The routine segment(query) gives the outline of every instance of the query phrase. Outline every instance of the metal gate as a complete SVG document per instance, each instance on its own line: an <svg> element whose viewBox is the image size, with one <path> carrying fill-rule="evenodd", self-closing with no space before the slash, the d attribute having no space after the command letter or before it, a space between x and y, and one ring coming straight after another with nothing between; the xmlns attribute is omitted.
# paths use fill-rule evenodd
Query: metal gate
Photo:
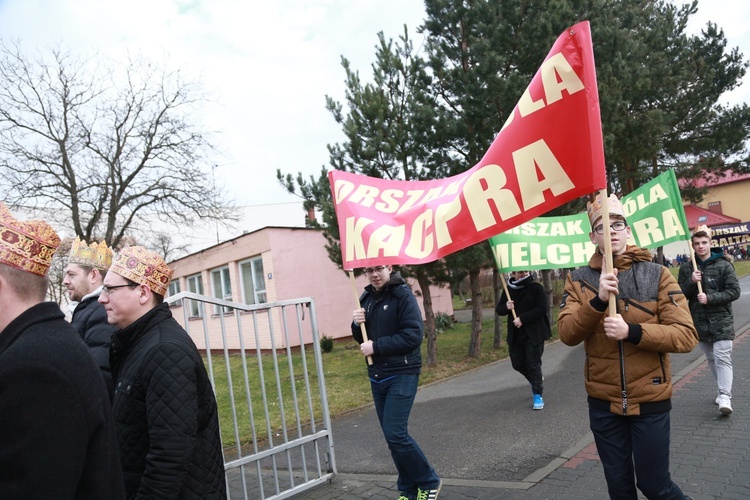
<svg viewBox="0 0 750 500"><path fill-rule="evenodd" d="M181 323L199 347L205 346L205 362L217 396L229 499L285 499L331 479L336 472L333 443L314 300L306 298L250 306L187 292L181 292L167 299L176 319L180 321L179 307L183 311Z"/></svg>

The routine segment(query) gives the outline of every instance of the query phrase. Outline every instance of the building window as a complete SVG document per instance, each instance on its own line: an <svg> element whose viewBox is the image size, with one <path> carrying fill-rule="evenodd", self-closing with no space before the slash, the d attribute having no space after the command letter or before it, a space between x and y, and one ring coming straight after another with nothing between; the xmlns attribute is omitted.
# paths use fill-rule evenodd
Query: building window
<svg viewBox="0 0 750 500"><path fill-rule="evenodd" d="M180 293L181 290L179 278L171 281L168 287L168 297L170 297ZM182 304L181 300L176 302L172 303L171 302L170 307L180 307Z"/></svg>
<svg viewBox="0 0 750 500"><path fill-rule="evenodd" d="M228 267L223 267L211 271L212 291L213 297L229 301L232 301L232 297L230 276ZM232 308L224 306L214 306L214 314L218 315L221 313L228 314L232 312Z"/></svg>
<svg viewBox="0 0 750 500"><path fill-rule="evenodd" d="M240 274L242 285L243 299L244 303L251 305L256 304L267 303L267 298L265 280L262 258L260 256L241 262L240 263Z"/></svg>
<svg viewBox="0 0 750 500"><path fill-rule="evenodd" d="M203 288L202 277L200 274L197 274L186 277L187 285L187 291L197 294L202 295L204 294ZM199 318L203 317L203 303L191 300L189 301L190 313L190 318Z"/></svg>

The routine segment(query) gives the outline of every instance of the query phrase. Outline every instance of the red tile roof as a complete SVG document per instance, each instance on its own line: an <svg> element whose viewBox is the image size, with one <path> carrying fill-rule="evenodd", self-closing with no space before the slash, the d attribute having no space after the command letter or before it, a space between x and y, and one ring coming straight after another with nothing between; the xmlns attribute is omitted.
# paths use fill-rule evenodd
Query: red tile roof
<svg viewBox="0 0 750 500"><path fill-rule="evenodd" d="M694 228L699 225L716 226L716 225L731 224L742 222L740 219L717 213L690 204L684 206L685 213L689 229Z"/></svg>
<svg viewBox="0 0 750 500"><path fill-rule="evenodd" d="M728 170L724 172L724 175L710 174L702 178L689 180L682 179L678 179L679 186L682 187L688 184L697 188L702 188L708 186L717 186L745 180L750 180L750 173L746 174L738 174Z"/></svg>

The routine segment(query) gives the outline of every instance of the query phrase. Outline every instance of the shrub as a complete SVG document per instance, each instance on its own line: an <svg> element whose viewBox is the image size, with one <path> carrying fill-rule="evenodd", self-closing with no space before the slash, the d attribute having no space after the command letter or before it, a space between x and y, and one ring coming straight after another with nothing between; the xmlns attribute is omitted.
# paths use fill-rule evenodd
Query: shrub
<svg viewBox="0 0 750 500"><path fill-rule="evenodd" d="M325 335L323 335L320 341L320 345L322 350L324 353L331 353L334 347L334 341L332 337L329 337Z"/></svg>
<svg viewBox="0 0 750 500"><path fill-rule="evenodd" d="M446 313L442 312L438 312L435 316L436 333L441 333L446 330L452 328L453 322L452 318Z"/></svg>

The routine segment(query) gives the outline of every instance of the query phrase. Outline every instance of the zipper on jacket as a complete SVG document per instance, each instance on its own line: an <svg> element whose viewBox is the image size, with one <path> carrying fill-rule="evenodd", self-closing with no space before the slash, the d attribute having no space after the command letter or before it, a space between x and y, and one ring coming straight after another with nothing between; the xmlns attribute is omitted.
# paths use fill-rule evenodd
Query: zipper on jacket
<svg viewBox="0 0 750 500"><path fill-rule="evenodd" d="M596 294L598 294L598 289L593 287L593 285L591 285L586 281L582 278L579 282L582 289L587 288Z"/></svg>
<svg viewBox="0 0 750 500"><path fill-rule="evenodd" d="M666 382L667 384L667 376L664 363L664 355L663 353L659 353L659 357L662 374L662 378L665 384Z"/></svg>
<svg viewBox="0 0 750 500"><path fill-rule="evenodd" d="M625 304L625 311L628 311L629 307L629 305L631 305L636 308L653 316L656 314L652 311L629 298L622 298L622 299Z"/></svg>
<svg viewBox="0 0 750 500"><path fill-rule="evenodd" d="M673 296L676 294L684 295L685 294L681 291L671 291L667 293L672 303L676 306L678 306Z"/></svg>
<svg viewBox="0 0 750 500"><path fill-rule="evenodd" d="M622 406L623 416L627 416L628 404L628 399L627 392L625 370L624 363L624 352L623 341L618 341L618 345L620 358L620 365L621 387Z"/></svg>

